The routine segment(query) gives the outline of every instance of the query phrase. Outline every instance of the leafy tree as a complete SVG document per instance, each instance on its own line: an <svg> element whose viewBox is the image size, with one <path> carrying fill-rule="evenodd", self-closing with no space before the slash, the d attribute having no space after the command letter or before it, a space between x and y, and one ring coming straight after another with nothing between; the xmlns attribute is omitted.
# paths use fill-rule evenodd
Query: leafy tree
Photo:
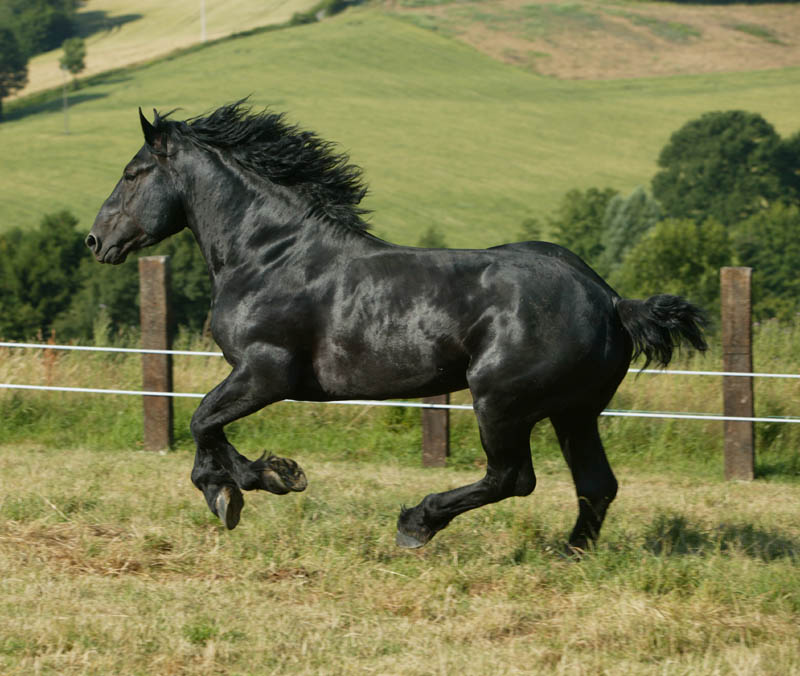
<svg viewBox="0 0 800 676"><path fill-rule="evenodd" d="M65 39L73 35L75 31L75 16L80 0L0 0L0 25L11 29L15 34L22 52L29 57L39 53L59 47Z"/></svg>
<svg viewBox="0 0 800 676"><path fill-rule="evenodd" d="M662 150L658 160L661 169L652 180L653 195L660 201L668 215L675 218L691 218L699 222L711 216L727 226L768 207L773 202L787 193L786 174L780 167L790 162L785 154L791 147L783 144L772 126L758 114L741 111L709 112L689 122L673 134L669 142Z"/></svg>
<svg viewBox="0 0 800 676"><path fill-rule="evenodd" d="M662 218L662 210L657 201L649 195L643 187L638 187L628 196L615 195L609 202L603 219L601 239L603 250L597 264L597 271L604 276L612 275L622 262L627 252L638 242L639 238Z"/></svg>
<svg viewBox="0 0 800 676"><path fill-rule="evenodd" d="M779 145L776 153L775 164L777 170L779 174L782 185L786 188L785 194L790 200L800 204L800 131L792 136L782 141Z"/></svg>
<svg viewBox="0 0 800 676"><path fill-rule="evenodd" d="M603 250L602 237L602 226L605 213L611 199L617 195L617 191L610 188L601 189L591 188L585 191L574 189L566 193L554 215L550 220L555 241L569 249L591 265L595 265Z"/></svg>
<svg viewBox="0 0 800 676"><path fill-rule="evenodd" d="M645 233L627 254L615 277L617 289L626 297L647 297L656 293L672 293L687 296L704 307L712 317L719 309L719 269L732 262L732 249L727 228L717 221L708 219L700 225L689 219L667 219L658 223Z"/></svg>
<svg viewBox="0 0 800 676"><path fill-rule="evenodd" d="M78 37L73 37L64 41L63 48L64 52L59 62L61 69L70 72L73 77L73 84L76 89L77 87L76 75L85 69L85 61L86 51L85 44L82 38Z"/></svg>
<svg viewBox="0 0 800 676"><path fill-rule="evenodd" d="M0 27L0 122L2 118L2 102L4 98L27 85L28 60L20 48L15 34L8 28Z"/></svg>
<svg viewBox="0 0 800 676"><path fill-rule="evenodd" d="M776 317L790 320L800 309L800 209L797 205L774 204L768 211L761 212L737 225L733 233L734 246L741 264L753 268L753 313L758 318Z"/></svg>
<svg viewBox="0 0 800 676"><path fill-rule="evenodd" d="M86 252L82 237L76 230L77 221L73 215L66 211L44 216L37 230L24 231L15 228L0 237L0 336L9 339L24 339L38 334L47 335L54 317L69 305L78 285L77 269Z"/></svg>

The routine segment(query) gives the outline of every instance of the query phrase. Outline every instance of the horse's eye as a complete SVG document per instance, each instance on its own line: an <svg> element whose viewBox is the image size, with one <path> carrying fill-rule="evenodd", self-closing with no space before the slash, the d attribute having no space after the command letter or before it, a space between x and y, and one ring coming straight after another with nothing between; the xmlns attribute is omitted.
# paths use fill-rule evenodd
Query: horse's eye
<svg viewBox="0 0 800 676"><path fill-rule="evenodd" d="M136 174L132 172L124 172L124 177L126 181L131 181L135 179L136 178Z"/></svg>

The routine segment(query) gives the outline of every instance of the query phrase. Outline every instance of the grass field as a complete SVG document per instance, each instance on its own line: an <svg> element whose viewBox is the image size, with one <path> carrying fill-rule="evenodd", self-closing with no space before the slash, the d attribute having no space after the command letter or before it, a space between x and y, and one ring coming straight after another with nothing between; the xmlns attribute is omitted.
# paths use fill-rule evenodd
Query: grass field
<svg viewBox="0 0 800 676"><path fill-rule="evenodd" d="M206 39L211 40L266 25L280 24L289 20L295 12L305 11L316 4L317 0L210 0L183 2L165 2L157 0L143 0L133 3L122 0L90 0L77 14L77 32L85 40L87 52L83 77L152 59L201 41L201 5L205 5ZM29 63L28 86L15 95L22 96L61 85L63 76L58 63L64 51L58 49L35 57Z"/></svg>
<svg viewBox="0 0 800 676"><path fill-rule="evenodd" d="M667 75L749 71L795 66L800 62L800 12L786 3L731 4L675 3L616 0L473 0L467 3L411 0L392 4L391 11L423 27L450 35L501 61L543 74L565 79L613 79Z"/></svg>
<svg viewBox="0 0 800 676"><path fill-rule="evenodd" d="M375 233L401 243L414 243L430 224L438 225L450 246L487 246L516 237L523 219L548 214L567 189L610 186L625 191L650 182L657 155L671 134L689 119L709 110L738 108L760 112L784 135L797 131L796 111L800 102L800 68L749 73L597 82L566 82L545 78L496 61L457 41L364 7L320 23L229 40L148 65L98 78L71 95L70 134L65 136L59 98L27 108L9 108L9 120L0 126L3 159L0 168L0 228L35 225L44 213L65 207L75 212L86 230L126 163L142 143L135 108L181 109L177 116L188 117L250 94L253 104L288 112L290 119L340 144L364 170L372 191L365 204L376 212L372 219Z"/></svg>
<svg viewBox="0 0 800 676"><path fill-rule="evenodd" d="M479 470L424 470L393 463L335 461L297 451L312 481L306 493L282 497L249 494L240 527L226 533L187 479L192 457L184 452L161 455L30 444L0 444L0 615L0 671L8 676L33 674L475 674L791 674L800 671L800 523L800 485L777 482L731 483L682 475L660 466L647 471L618 468L622 486L597 550L576 565L558 554L575 516L574 492L560 461L538 462L538 488L532 497L504 502L461 516L425 549L409 553L394 546L394 523L401 503L476 479Z"/></svg>

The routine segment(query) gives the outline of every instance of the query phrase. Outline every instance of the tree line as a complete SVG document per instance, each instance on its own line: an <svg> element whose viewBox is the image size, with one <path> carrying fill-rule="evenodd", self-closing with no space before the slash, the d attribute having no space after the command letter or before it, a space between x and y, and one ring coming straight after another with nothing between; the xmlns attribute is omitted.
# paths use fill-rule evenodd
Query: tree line
<svg viewBox="0 0 800 676"><path fill-rule="evenodd" d="M660 291L687 295L715 315L719 306L719 267L734 265L753 267L753 309L756 319L790 319L800 312L800 171L800 132L784 140L760 114L738 111L707 112L676 131L658 156L659 170L652 179L650 193L642 186L625 196L610 187L568 191L545 225L533 219L523 223L521 238L537 238L547 225L553 239L581 256L626 297L644 297Z"/></svg>
<svg viewBox="0 0 800 676"><path fill-rule="evenodd" d="M688 296L715 314L719 303L719 268L730 264L754 267L754 314L758 318L792 319L800 310L800 147L800 132L785 140L758 114L736 111L708 113L677 130L661 152L650 192L641 186L627 196L610 187L568 191L545 223L532 218L523 222L518 239L539 239L546 228L550 238L577 253L626 297L645 297L660 291ZM173 326L200 332L208 321L210 288L205 262L190 232L186 230L152 249L130 256L132 260L121 266L99 266L87 253L74 216L65 211L45 216L37 228L9 230L0 235L0 337L16 340L55 334L60 339L94 340L102 343L139 325L138 294L138 255L171 255ZM431 228L418 240L421 246L446 246L444 235Z"/></svg>

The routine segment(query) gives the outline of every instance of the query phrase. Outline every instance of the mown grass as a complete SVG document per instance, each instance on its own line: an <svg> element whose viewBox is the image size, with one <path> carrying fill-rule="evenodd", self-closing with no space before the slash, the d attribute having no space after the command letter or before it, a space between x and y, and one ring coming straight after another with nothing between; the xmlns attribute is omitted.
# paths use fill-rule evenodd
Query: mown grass
<svg viewBox="0 0 800 676"><path fill-rule="evenodd" d="M450 469L424 470L387 461L354 463L299 453L312 481L306 493L282 497L249 494L240 527L225 532L188 480L189 453L154 454L38 444L0 444L0 614L0 670L5 674L342 674L365 673L396 674L794 673L800 666L800 527L796 517L800 499L797 485L759 482L738 485L654 469L628 472L598 548L577 565L558 554L576 510L571 484L558 463L540 463L537 493L463 515L423 550L409 553L394 546L394 522L401 503L473 480L476 470Z"/></svg>
<svg viewBox="0 0 800 676"><path fill-rule="evenodd" d="M516 238L525 218L548 215L568 189L611 186L624 192L651 180L658 154L676 128L707 110L738 108L761 112L783 135L796 131L800 69L739 74L598 82L558 82L495 61L462 44L366 7L319 23L228 40L94 80L72 95L69 136L64 134L60 97L39 103L28 113L23 106L8 110L10 119L1 125L0 228L36 226L43 213L66 208L74 212L86 230L141 140L136 108L179 109L177 117L189 117L250 94L254 107L269 105L327 139L337 141L365 171L371 191L364 204L375 211L372 221L376 233L393 241L414 244L431 224L438 226L450 246L486 246Z"/></svg>
<svg viewBox="0 0 800 676"><path fill-rule="evenodd" d="M282 24L290 20L294 13L306 11L319 0L206 0L202 3L166 3L159 0L140 0L134 4L121 0L93 0L78 10L76 21L77 32L85 41L87 52L83 77L149 60L200 42L202 38L201 25L201 4L205 6L206 39L210 40L268 25ZM45 89L62 86L63 76L58 64L64 50L58 49L33 57L29 63L28 87L17 94L24 96Z"/></svg>

